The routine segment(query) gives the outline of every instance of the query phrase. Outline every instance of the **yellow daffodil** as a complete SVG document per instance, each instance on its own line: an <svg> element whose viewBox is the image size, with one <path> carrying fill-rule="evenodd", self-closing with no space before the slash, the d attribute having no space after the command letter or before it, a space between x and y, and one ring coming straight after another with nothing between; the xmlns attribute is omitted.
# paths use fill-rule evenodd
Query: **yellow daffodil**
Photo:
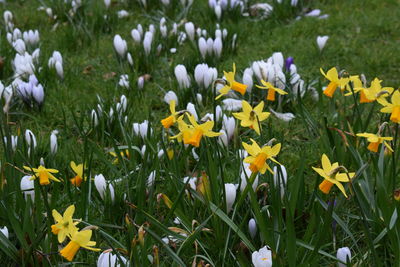
<svg viewBox="0 0 400 267"><path fill-rule="evenodd" d="M274 157L277 156L280 151L281 147L280 143L272 147L270 146L265 146L261 148L253 139L251 139L252 143L251 145L243 142L242 144L245 149L250 155L244 159L244 162L250 164L250 170L254 173L259 172L263 174L268 170L273 174L272 170L266 161L269 159L276 163L281 164L275 160Z"/></svg>
<svg viewBox="0 0 400 267"><path fill-rule="evenodd" d="M270 82L267 82L263 80L261 80L261 82L263 86L256 85L258 88L263 89L268 89L267 100L271 101L275 101L276 97L275 98L276 93L281 94L279 95L284 95L289 94L283 90L279 88L274 87Z"/></svg>
<svg viewBox="0 0 400 267"><path fill-rule="evenodd" d="M81 164L75 165L77 164L73 161L71 161L70 164L71 169L75 172L76 176L70 179L70 182L75 186L80 186L83 180L83 174L84 168L83 164Z"/></svg>
<svg viewBox="0 0 400 267"><path fill-rule="evenodd" d="M214 121L209 121L202 124L198 124L195 119L193 115L191 115L187 114L189 120L191 124L192 125L187 125L183 120L183 119L178 120L178 123L180 131L181 131L184 144L189 144L198 147L203 136L210 137L215 137L220 135L222 133L217 133L212 131L212 129L214 125Z"/></svg>
<svg viewBox="0 0 400 267"><path fill-rule="evenodd" d="M23 168L26 170L34 172L34 175L29 179L33 180L37 178L39 178L39 181L40 185L47 185L50 183L50 179L57 182L60 182L60 180L53 176L52 173L58 173L58 170L54 169L47 169L43 166L41 165L37 168L33 168L25 166Z"/></svg>
<svg viewBox="0 0 400 267"><path fill-rule="evenodd" d="M380 111L383 113L391 113L390 120L396 123L400 123L400 93L399 91L395 91L392 96L391 99L391 103L389 103L385 98L376 100L380 103L380 104L384 106Z"/></svg>
<svg viewBox="0 0 400 267"><path fill-rule="evenodd" d="M172 125L176 123L176 118L178 114L175 109L175 100L171 100L169 106L170 104L170 109L171 115L166 118L161 120L161 123L165 129L169 129Z"/></svg>
<svg viewBox="0 0 400 267"><path fill-rule="evenodd" d="M392 152L394 151L386 141L390 141L393 140L393 137L382 137L376 134L368 133L358 133L357 136L364 137L368 139L366 140L370 143L367 148L371 151L374 152L378 152L379 145L382 143Z"/></svg>
<svg viewBox="0 0 400 267"><path fill-rule="evenodd" d="M348 83L349 82L349 78L339 78L338 73L335 67L333 67L325 74L321 67L320 71L330 82L327 87L324 91L323 93L327 96L331 98L332 98L335 91L336 91L337 87L339 87L343 90Z"/></svg>
<svg viewBox="0 0 400 267"><path fill-rule="evenodd" d="M396 189L394 192L394 198L396 201L400 201L400 189Z"/></svg>
<svg viewBox="0 0 400 267"><path fill-rule="evenodd" d="M75 210L75 206L71 204L65 211L63 215L63 216L54 209L53 208L52 214L54 219L56 223L51 226L51 231L52 229L53 234L57 235L59 244L63 242L67 236L71 236L74 232L78 231L78 228L75 226L80 222L73 222L73 218L72 217Z"/></svg>
<svg viewBox="0 0 400 267"><path fill-rule="evenodd" d="M260 136L260 129L261 125L260 122L263 121L269 117L270 113L268 112L263 112L264 102L262 101L253 109L249 103L243 99L242 104L242 108L243 112L237 113L233 113L233 116L241 121L241 126L244 127L249 127L255 130Z"/></svg>
<svg viewBox="0 0 400 267"><path fill-rule="evenodd" d="M243 95L245 94L247 87L247 85L240 83L235 81L235 77L236 69L235 64L233 64L233 71L231 72L225 72L224 70L225 81L226 79L227 83L223 88L221 88L219 92L221 94L217 96L216 99L218 99L224 95L225 95L231 90L237 91Z"/></svg>
<svg viewBox="0 0 400 267"><path fill-rule="evenodd" d="M362 85L361 81L352 83L354 84L354 92L360 92L360 103L368 103L373 102L376 100L380 100L385 101L385 98L391 94L394 90L394 88L390 87L382 87L381 84L382 80L375 78L371 83L370 87L366 88L362 87ZM345 95L349 95L353 93L352 92L350 92Z"/></svg>
<svg viewBox="0 0 400 267"><path fill-rule="evenodd" d="M347 195L343 186L341 183L344 182L349 182L349 178L353 178L355 174L354 172L346 174L347 173L339 173L339 164L336 162L332 164L327 156L324 153L321 160L322 164L322 169L313 167L311 168L324 178L324 181L319 185L319 189L325 194L329 193L333 185L336 185L343 194L347 199Z"/></svg>
<svg viewBox="0 0 400 267"><path fill-rule="evenodd" d="M128 149L124 149L126 150L121 150L120 153L121 158L128 158L128 159L130 158L130 154ZM113 162L113 164L118 164L119 160L117 155L116 152L112 151L110 151L109 154L115 158Z"/></svg>
<svg viewBox="0 0 400 267"><path fill-rule="evenodd" d="M61 256L68 260L68 261L72 261L74 257L78 251L80 247L90 250L95 251L100 251L100 249L92 247L96 245L96 242L92 241L90 241L92 234L92 230L83 230L81 231L76 231L71 234L70 242L61 250L60 251Z"/></svg>

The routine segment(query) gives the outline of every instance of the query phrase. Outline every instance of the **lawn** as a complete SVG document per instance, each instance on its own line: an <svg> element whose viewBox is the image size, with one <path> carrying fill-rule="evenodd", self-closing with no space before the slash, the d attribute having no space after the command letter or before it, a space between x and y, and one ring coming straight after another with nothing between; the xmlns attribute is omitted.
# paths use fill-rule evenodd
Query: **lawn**
<svg viewBox="0 0 400 267"><path fill-rule="evenodd" d="M7 266L95 265L100 266L322 266L346 265L346 255L350 256L348 266L398 266L400 262L400 227L397 210L400 197L398 156L398 124L400 120L400 99L398 71L400 67L400 8L398 0L266 1L259 1L121 0L104 1L96 0L17 0L0 3L3 13L0 49L1 108L1 145L0 256ZM317 36L330 36L325 44L317 43ZM319 70L330 71L326 79ZM268 3L273 10L262 10Z"/></svg>

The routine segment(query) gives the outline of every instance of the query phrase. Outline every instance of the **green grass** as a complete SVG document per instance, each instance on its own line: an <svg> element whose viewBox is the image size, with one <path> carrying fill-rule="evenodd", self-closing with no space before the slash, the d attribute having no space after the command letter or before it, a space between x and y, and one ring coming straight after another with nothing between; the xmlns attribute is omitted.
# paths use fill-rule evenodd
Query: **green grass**
<svg viewBox="0 0 400 267"><path fill-rule="evenodd" d="M163 100L165 92L171 90L179 93L179 110L184 109L188 101L195 103L192 91L197 90L193 75L195 65L203 63L196 45L187 41L180 47L174 38L168 41L169 48L177 47L177 54L163 53L146 58L130 36L130 32L140 22L146 30L151 22L158 28L160 18L166 16L169 30L172 23L189 21L211 33L215 31L217 21L205 1L195 1L185 17L180 6L165 11L157 0L152 0L146 12L136 1L114 2L108 12L104 9L102 1L87 1L72 20L68 20L62 1L15 1L4 4L4 8L13 11L15 26L23 30L38 29L40 33L41 63L43 69L37 76L45 88L46 98L41 109L32 109L15 100L9 115L2 115L1 136L19 135L19 146L15 153L5 144L2 149L1 168L0 226L6 225L10 232L9 241L0 235L0 257L8 265L40 265L49 266L67 262L58 255L58 244L49 226L54 223L48 211L55 209L62 213L71 203L76 205L75 218L83 218L79 226L97 225L92 238L102 250L110 248L131 261L131 266L158 265L156 259L152 264L148 258L159 258L159 266L189 266L195 260L217 266L250 266L252 253L267 244L272 248L274 266L334 266L336 262L336 249L349 246L356 266L396 266L400 263L397 211L400 203L393 200L393 191L398 187L398 126L392 122L385 130L385 136L393 136L395 153L385 157L382 149L376 154L368 152L363 139L354 137L355 132L377 132L377 126L388 120L388 116L379 114L379 104L357 104L352 97L340 97L339 92L332 101L321 94L321 87L326 83L319 71L320 66L325 70L334 66L354 74L364 73L370 82L376 77L383 79L383 85L397 88L400 57L397 32L400 12L398 1L349 0L317 1L299 1L303 9L284 9L267 19L225 14L219 26L227 29L230 37L237 32L237 48L232 52L223 51L222 59L207 58L208 65L218 68L219 78L235 61L239 75L254 61L267 58L277 51L294 58L299 73L307 84L313 82L321 97L315 102L308 93L301 101L291 94L293 100L284 105L284 112L293 112L297 118L287 124L272 116L264 123L261 137L246 128L238 127L228 148L218 145L214 138L204 139L196 152L199 156L198 162L193 158L191 150L176 142L169 143L159 121L169 112ZM260 145L274 138L283 145L278 159L288 170L288 182L283 199L269 172L260 176L256 192L247 187L248 194L238 191L232 212L226 213L224 183L240 183L240 168L242 161L238 153L242 141L249 143L249 137L255 138ZM317 190L321 180L310 166L319 167L322 153L358 174L352 185L346 187L350 198L346 200L337 189L327 196ZM44 158L46 167L59 169L62 182L41 187L35 180L35 203L25 201L19 187L22 166L38 167L40 158ZM75 175L69 167L71 160L86 163L85 174L89 177L102 173L115 187L115 201L103 200L89 179L77 189L68 182ZM118 102L122 93L128 97L127 124L116 118L109 124L104 113L97 127L92 126L89 115L98 103L97 94L104 102L103 109L106 114ZM0 78L7 86L12 80L11 61L15 54L1 30L0 54L4 61ZM127 42L134 61L133 69L125 62L119 63L113 47L113 36L119 33ZM54 71L47 69L47 61L54 50L61 51L64 62L65 80L59 80ZM192 87L185 91L179 89L174 74L174 67L183 63L192 77ZM149 120L154 133L144 140L132 134L132 123L145 120ZM100 253L80 249L75 260L77 266L83 262L92 266ZM22 141L25 129L32 129L38 140L38 147L29 154L26 143ZM110 149L120 150L119 146L127 146L130 158L119 158L119 164L112 164L113 159L106 151ZM295 21L296 16L316 7L330 18L323 20L307 17ZM196 106L200 117L214 108L212 92L203 95L204 106ZM54 157L49 150L49 137L53 129L58 129L58 152ZM204 173L196 191L191 189L181 179L186 176L200 177ZM52 7L58 18L55 22L37 9L43 3ZM249 218L257 218L258 232L255 238L251 238L247 226ZM119 75L129 74L132 89L128 90L118 86ZM328 35L329 39L323 51L318 50L315 39L319 35ZM152 76L141 91L137 89L136 79L145 74ZM157 156L159 149L174 149L173 160ZM169 234L181 241L171 246L166 245L160 240ZM116 19L116 11L127 9L131 14L128 18ZM147 186L147 178L152 171L157 172L155 185ZM259 102L263 96L257 90L253 98ZM162 194L171 200L173 206L167 206ZM182 237L176 230L178 226L188 237ZM142 156L138 151L146 144L146 152ZM172 222L178 216L182 222L179 226ZM157 35L153 44L154 51L160 39ZM207 197L201 194L202 185L208 192ZM336 206L328 206L327 201L336 201ZM372 120L366 119L372 107ZM107 12L110 21L105 21L103 15ZM346 146L341 130L348 140Z"/></svg>

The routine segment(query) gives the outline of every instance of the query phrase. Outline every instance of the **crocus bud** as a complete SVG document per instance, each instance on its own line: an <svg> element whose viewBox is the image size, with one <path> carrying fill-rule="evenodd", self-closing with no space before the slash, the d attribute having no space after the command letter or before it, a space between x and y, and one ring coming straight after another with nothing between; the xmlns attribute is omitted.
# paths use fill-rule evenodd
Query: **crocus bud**
<svg viewBox="0 0 400 267"><path fill-rule="evenodd" d="M131 35L135 43L140 43L141 41L141 35L139 31L140 30L134 29L131 31Z"/></svg>
<svg viewBox="0 0 400 267"><path fill-rule="evenodd" d="M153 33L149 31L147 32L146 32L144 37L143 44L144 50L146 55L149 55L150 54L153 38Z"/></svg>
<svg viewBox="0 0 400 267"><path fill-rule="evenodd" d="M153 173L152 171L148 177L147 182L147 186L150 187L154 185L156 176L156 171L153 171Z"/></svg>
<svg viewBox="0 0 400 267"><path fill-rule="evenodd" d="M322 51L325 46L327 41L328 41L329 37L330 36L318 36L316 40L319 50Z"/></svg>
<svg viewBox="0 0 400 267"><path fill-rule="evenodd" d="M252 89L253 85L253 80L252 76L247 73L244 73L243 77L242 79L244 84L247 85L247 92L249 92L250 93Z"/></svg>
<svg viewBox="0 0 400 267"><path fill-rule="evenodd" d="M217 37L214 41L213 46L213 50L215 55L219 58L221 56L222 52L222 46L223 48L222 39L219 37Z"/></svg>
<svg viewBox="0 0 400 267"><path fill-rule="evenodd" d="M204 60L207 54L207 43L205 39L206 38L200 37L198 41L199 50L201 55Z"/></svg>
<svg viewBox="0 0 400 267"><path fill-rule="evenodd" d="M280 52L274 52L272 56L273 64L276 64L280 66L281 69L284 65L284 61L283 54Z"/></svg>
<svg viewBox="0 0 400 267"><path fill-rule="evenodd" d="M18 53L22 55L25 53L26 49L25 42L21 39L19 39L15 41L13 45L14 48L17 52Z"/></svg>
<svg viewBox="0 0 400 267"><path fill-rule="evenodd" d="M101 197L104 200L107 194L107 184L105 179L103 175L101 174L97 175L96 174L94 180L95 186ZM114 201L114 189L112 185L110 184L109 183L108 188L109 192L112 202Z"/></svg>
<svg viewBox="0 0 400 267"><path fill-rule="evenodd" d="M227 213L229 213L232 207L234 202L235 202L236 197L236 193L237 187L235 184L227 183L229 184L225 184L225 188L226 200Z"/></svg>
<svg viewBox="0 0 400 267"><path fill-rule="evenodd" d="M175 101L175 105L178 105L178 98L174 91L169 91L165 94L164 99L164 103L165 101L168 105L173 100Z"/></svg>
<svg viewBox="0 0 400 267"><path fill-rule="evenodd" d="M98 124L99 123L97 114L95 110L92 110L91 113L91 121L93 124L95 128Z"/></svg>
<svg viewBox="0 0 400 267"><path fill-rule="evenodd" d="M339 248L337 252L337 258L341 261L345 263L350 263L351 261L351 252L349 248L347 247L341 247L343 248ZM338 263L338 267L346 267L347 265L342 263Z"/></svg>
<svg viewBox="0 0 400 267"><path fill-rule="evenodd" d="M57 74L60 78L60 79L64 79L64 74L63 67L61 62L57 61L55 64L55 67Z"/></svg>
<svg viewBox="0 0 400 267"><path fill-rule="evenodd" d="M220 5L218 3L216 6L215 4L214 11L214 12L217 18L217 20L220 20L222 15L222 9Z"/></svg>
<svg viewBox="0 0 400 267"><path fill-rule="evenodd" d="M107 10L110 6L111 2L111 1L112 0L104 0L104 3Z"/></svg>
<svg viewBox="0 0 400 267"><path fill-rule="evenodd" d="M55 155L57 153L58 147L57 138L58 130L53 130L55 131L52 131L50 138L50 148L51 154Z"/></svg>
<svg viewBox="0 0 400 267"><path fill-rule="evenodd" d="M213 44L214 42L212 38L208 38L207 41L207 54L212 55L213 51Z"/></svg>
<svg viewBox="0 0 400 267"><path fill-rule="evenodd" d="M190 101L187 105L186 110L192 115L193 115L196 121L198 120L198 117L194 104L193 105Z"/></svg>
<svg viewBox="0 0 400 267"><path fill-rule="evenodd" d="M227 136L229 140L233 137L235 129L235 119L232 117L228 117L225 115L224 114L223 119L222 126L225 130L227 134Z"/></svg>
<svg viewBox="0 0 400 267"><path fill-rule="evenodd" d="M190 78L187 73L185 66L180 64L175 67L175 76L181 89L188 88L190 85Z"/></svg>
<svg viewBox="0 0 400 267"><path fill-rule="evenodd" d="M249 166L245 166L244 170L242 169L240 174L241 178L240 188L241 192L243 192L247 185L247 180L248 178L249 180L252 173L250 169L249 170ZM257 175L252 185L253 190L255 191L258 185L258 175ZM247 176L247 179L246 178Z"/></svg>
<svg viewBox="0 0 400 267"><path fill-rule="evenodd" d="M220 131L221 135L219 135L218 140L218 142L222 145L226 147L228 147L228 138L226 133L225 130L221 129Z"/></svg>
<svg viewBox="0 0 400 267"><path fill-rule="evenodd" d="M277 189L279 187L281 197L282 199L285 193L285 188L287 181L287 173L286 168L282 165L278 166L274 166L273 173L274 171L274 184Z"/></svg>
<svg viewBox="0 0 400 267"><path fill-rule="evenodd" d="M206 73L208 70L208 65L206 64L199 64L195 67L194 74L195 80L199 87L203 87L204 85L204 77Z"/></svg>
<svg viewBox="0 0 400 267"><path fill-rule="evenodd" d="M315 9L305 14L305 16L312 17L317 17L321 14L321 10L319 9Z"/></svg>
<svg viewBox="0 0 400 267"><path fill-rule="evenodd" d="M2 229L1 227L0 230L4 236L8 239L9 238L9 234L8 229L5 225Z"/></svg>
<svg viewBox="0 0 400 267"><path fill-rule="evenodd" d="M292 113L280 113L275 111L271 109L270 108L271 113L273 113L277 118L286 122L288 122L295 118L295 115Z"/></svg>
<svg viewBox="0 0 400 267"><path fill-rule="evenodd" d="M198 93L196 95L196 99L198 104L202 105L202 95Z"/></svg>
<svg viewBox="0 0 400 267"><path fill-rule="evenodd" d="M119 34L118 34L114 36L114 42L113 40L114 48L115 50L120 57L123 58L125 57L125 53L127 52L127 44L125 40L123 40Z"/></svg>
<svg viewBox="0 0 400 267"><path fill-rule="evenodd" d="M33 202L34 200L35 193L34 190L34 181L30 179L32 177L29 175L27 176L23 176L20 183L20 188L24 195L25 200L27 200L29 196Z"/></svg>
<svg viewBox="0 0 400 267"><path fill-rule="evenodd" d="M250 219L248 223L248 227L251 238L253 238L254 239L256 235L257 231L257 226L256 222L254 218Z"/></svg>
<svg viewBox="0 0 400 267"><path fill-rule="evenodd" d="M44 97L44 90L42 85L40 84L36 85L38 86L33 86L32 89L32 95L36 102L40 105L43 103Z"/></svg>
<svg viewBox="0 0 400 267"><path fill-rule="evenodd" d="M113 254L111 248L110 250L106 250L101 253L98 259L97 263L97 267L114 267L127 266L127 259L122 256L117 257L119 256ZM121 264L122 262L122 266Z"/></svg>
<svg viewBox="0 0 400 267"><path fill-rule="evenodd" d="M208 68L208 69L204 76L204 88L209 88L210 85L217 79L218 73L216 68Z"/></svg>
<svg viewBox="0 0 400 267"><path fill-rule="evenodd" d="M35 149L37 145L36 138L32 131L28 129L25 132L25 138L26 142L30 148L32 145Z"/></svg>
<svg viewBox="0 0 400 267"><path fill-rule="evenodd" d="M185 30L191 41L194 41L195 35L195 28L193 23L192 22L188 22L183 26L185 26Z"/></svg>

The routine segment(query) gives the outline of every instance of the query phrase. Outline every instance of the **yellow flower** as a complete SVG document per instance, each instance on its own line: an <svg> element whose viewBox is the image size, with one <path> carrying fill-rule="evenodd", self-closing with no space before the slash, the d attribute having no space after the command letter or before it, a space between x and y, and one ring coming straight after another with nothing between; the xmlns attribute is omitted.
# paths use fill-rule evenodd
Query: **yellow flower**
<svg viewBox="0 0 400 267"><path fill-rule="evenodd" d="M280 143L272 147L270 146L265 146L261 148L253 139L249 139L253 142L251 145L243 142L242 144L245 149L250 155L244 159L244 162L250 164L250 169L253 173L258 172L264 174L267 169L273 174L272 170L269 166L266 161L269 159L276 163L281 164L273 158L277 156L280 151L281 147Z"/></svg>
<svg viewBox="0 0 400 267"><path fill-rule="evenodd" d="M215 137L220 135L222 133L217 133L212 131L212 129L214 125L214 121L209 121L202 124L198 124L195 119L193 115L191 115L187 114L189 120L191 124L192 125L188 125L184 122L182 116L179 120L178 118L178 123L179 129L182 133L181 138L183 138L184 145L185 144L189 144L198 147L203 136L210 137Z"/></svg>
<svg viewBox="0 0 400 267"><path fill-rule="evenodd" d="M225 95L231 90L237 91L243 95L245 94L247 87L247 85L240 83L235 81L235 77L236 69L234 62L233 65L233 71L231 72L225 72L224 70L224 75L227 82L227 83L224 87L220 89L220 95L219 95L215 98L218 99L224 95Z"/></svg>
<svg viewBox="0 0 400 267"><path fill-rule="evenodd" d="M70 164L71 169L75 172L76 176L75 177L70 179L70 182L75 186L80 186L83 180L83 174L84 168L83 164L81 164L75 165L77 164L73 161L71 161Z"/></svg>
<svg viewBox="0 0 400 267"><path fill-rule="evenodd" d="M127 149L120 151L120 154L121 158L125 158L124 157L129 159L130 158L130 154L128 149ZM116 152L112 151L110 151L109 154L115 158L113 162L113 164L118 164L119 160L117 155Z"/></svg>
<svg viewBox="0 0 400 267"><path fill-rule="evenodd" d="M161 120L161 123L165 129L169 129L176 121L176 117L178 114L175 109L175 100L171 100L169 106L170 104L170 109L171 115L166 118Z"/></svg>
<svg viewBox="0 0 400 267"><path fill-rule="evenodd" d="M394 198L396 201L400 201L400 189L396 189L394 192Z"/></svg>
<svg viewBox="0 0 400 267"><path fill-rule="evenodd" d="M399 91L395 91L392 96L391 99L391 103L389 103L385 98L376 100L380 103L380 104L384 106L380 111L383 113L391 113L390 120L396 123L400 123L400 93Z"/></svg>
<svg viewBox="0 0 400 267"><path fill-rule="evenodd" d="M339 173L338 169L339 165L336 161L332 165L328 157L324 154L323 154L321 160L322 164L322 168L323 169L319 168L312 167L314 171L315 171L321 176L325 179L319 186L319 188L324 194L328 194L330 191L332 186L335 184L344 195L347 199L347 195L343 186L340 182L349 182L349 178L353 178L355 174L354 172L346 174L347 173Z"/></svg>
<svg viewBox="0 0 400 267"><path fill-rule="evenodd" d="M320 70L321 72L330 82L327 87L324 91L323 93L327 96L331 98L339 85L341 89L344 89L347 84L348 84L349 80L349 78L339 78L338 73L335 67L333 67L325 74L321 67Z"/></svg>
<svg viewBox="0 0 400 267"><path fill-rule="evenodd" d="M371 82L371 86L368 88L363 88L362 85L361 81L359 80L358 76L351 76L350 80L354 79L354 80L358 79L358 81L353 81L354 87L354 92L360 92L360 103L368 103L372 102L376 100L381 100L385 101L385 98L391 94L394 90L394 88L390 87L383 87L382 89L381 82L383 81L376 78ZM351 92L350 92L345 95L350 95L353 93Z"/></svg>
<svg viewBox="0 0 400 267"><path fill-rule="evenodd" d="M33 168L25 166L23 166L24 169L30 171L34 172L34 175L29 179L33 180L37 178L39 178L39 181L40 185L47 185L50 183L49 179L59 182L60 182L60 180L53 176L52 173L58 173L58 170L54 169L47 169L43 166L41 165L37 168Z"/></svg>
<svg viewBox="0 0 400 267"><path fill-rule="evenodd" d="M394 151L386 141L390 141L393 140L393 137L382 137L378 135L370 133L358 133L357 136L364 137L368 139L366 140L370 143L367 148L371 151L374 152L378 152L379 145L382 143L392 152Z"/></svg>
<svg viewBox="0 0 400 267"><path fill-rule="evenodd" d="M71 240L60 252L61 256L68 260L68 261L72 261L74 257L78 251L80 247L90 250L95 251L100 251L100 249L92 247L96 245L96 242L92 241L90 241L92 234L92 230L84 230L79 232L77 231L71 234Z"/></svg>
<svg viewBox="0 0 400 267"><path fill-rule="evenodd" d="M51 227L52 232L58 236L58 242L61 243L65 240L66 236L70 236L79 229L75 226L80 222L73 222L73 218L72 217L75 210L75 206L71 204L65 211L63 215L63 216L54 209L53 208L52 214L56 224L53 224Z"/></svg>
<svg viewBox="0 0 400 267"><path fill-rule="evenodd" d="M268 89L268 91L267 100L271 101L275 101L275 98L276 92L280 94L280 95L284 95L288 94L288 93L281 89L275 87L270 83L263 80L261 80L261 84L262 82L263 86L256 85L258 88L263 89Z"/></svg>
<svg viewBox="0 0 400 267"><path fill-rule="evenodd" d="M263 121L269 117L270 113L268 112L263 112L264 102L262 101L253 109L249 103L243 99L242 104L242 108L243 112L237 113L233 113L234 117L240 120L241 122L241 126L244 127L249 127L255 130L260 136L260 126L261 126L260 122Z"/></svg>

